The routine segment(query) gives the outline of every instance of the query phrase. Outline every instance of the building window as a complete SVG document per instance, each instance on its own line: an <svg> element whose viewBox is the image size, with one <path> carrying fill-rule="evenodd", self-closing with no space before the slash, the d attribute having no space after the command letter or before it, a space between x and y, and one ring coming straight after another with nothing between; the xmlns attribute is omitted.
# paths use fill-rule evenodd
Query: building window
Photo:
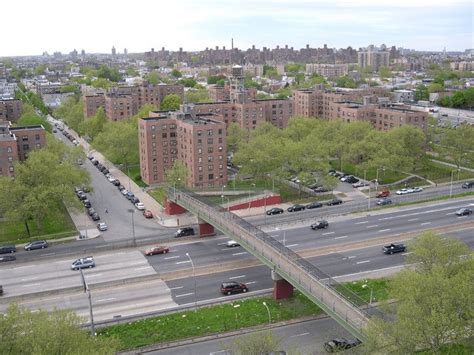
<svg viewBox="0 0 474 355"><path fill-rule="evenodd" d="M167 136L167 133L165 132L163 133L162 134L162 138L165 138L166 140Z"/></svg>
<svg viewBox="0 0 474 355"><path fill-rule="evenodd" d="M213 130L211 129L212 130L208 130L208 136L212 136L213 134Z"/></svg>
<svg viewBox="0 0 474 355"><path fill-rule="evenodd" d="M198 171L201 172L202 172L202 166L198 166Z"/></svg>
<svg viewBox="0 0 474 355"><path fill-rule="evenodd" d="M9 162L12 162L13 161L13 157L11 156L9 156L8 159Z"/></svg>
<svg viewBox="0 0 474 355"><path fill-rule="evenodd" d="M198 154L202 154L202 150L200 147L198 150Z"/></svg>
<svg viewBox="0 0 474 355"><path fill-rule="evenodd" d="M213 143L213 138L208 138L207 144L208 143L210 145L214 144Z"/></svg>
<svg viewBox="0 0 474 355"><path fill-rule="evenodd" d="M202 157L198 157L198 163L202 163Z"/></svg>
<svg viewBox="0 0 474 355"><path fill-rule="evenodd" d="M213 161L213 157L212 156L208 156L208 162L212 162Z"/></svg>
<svg viewBox="0 0 474 355"><path fill-rule="evenodd" d="M22 136L22 141L28 141L28 136Z"/></svg>
<svg viewBox="0 0 474 355"><path fill-rule="evenodd" d="M199 175L199 178L198 176L199 181L202 181L203 179L203 175Z"/></svg>
<svg viewBox="0 0 474 355"><path fill-rule="evenodd" d="M198 130L197 133L198 138L200 135L201 137L202 132L203 131Z"/></svg>
<svg viewBox="0 0 474 355"><path fill-rule="evenodd" d="M214 179L214 175L212 174L208 174L208 178L209 180L213 180Z"/></svg>
<svg viewBox="0 0 474 355"><path fill-rule="evenodd" d="M12 166L10 166L9 169L10 172L13 172L14 171L14 167Z"/></svg>
<svg viewBox="0 0 474 355"><path fill-rule="evenodd" d="M35 137L36 140L40 140L40 135L38 134L36 134Z"/></svg>
<svg viewBox="0 0 474 355"><path fill-rule="evenodd" d="M156 139L156 134L152 134L151 138L154 139Z"/></svg>
<svg viewBox="0 0 474 355"><path fill-rule="evenodd" d="M213 153L213 147L208 147L208 153Z"/></svg>
<svg viewBox="0 0 474 355"><path fill-rule="evenodd" d="M208 166L208 171L213 171L213 166L214 165L210 164Z"/></svg>
<svg viewBox="0 0 474 355"><path fill-rule="evenodd" d="M223 148L222 146L219 146L218 150L219 148L219 152L222 152Z"/></svg>
<svg viewBox="0 0 474 355"><path fill-rule="evenodd" d="M155 130L156 128L155 124L154 126L153 124L151 127L152 130Z"/></svg>
<svg viewBox="0 0 474 355"><path fill-rule="evenodd" d="M223 140L221 136L220 138L219 136L218 143L222 144Z"/></svg>
<svg viewBox="0 0 474 355"><path fill-rule="evenodd" d="M23 150L26 150L24 151L29 150L29 145L27 144L23 144Z"/></svg>
<svg viewBox="0 0 474 355"><path fill-rule="evenodd" d="M218 129L218 134L221 135L222 135L223 130L222 129Z"/></svg>

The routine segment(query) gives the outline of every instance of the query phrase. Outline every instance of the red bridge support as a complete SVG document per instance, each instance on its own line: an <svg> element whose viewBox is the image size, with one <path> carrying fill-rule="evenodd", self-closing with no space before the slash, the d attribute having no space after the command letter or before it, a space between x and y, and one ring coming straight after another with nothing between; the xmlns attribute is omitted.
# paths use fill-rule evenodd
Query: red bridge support
<svg viewBox="0 0 474 355"><path fill-rule="evenodd" d="M199 237L204 237L213 236L216 234L212 225L204 221L205 220L198 219L199 229Z"/></svg>
<svg viewBox="0 0 474 355"><path fill-rule="evenodd" d="M186 212L186 209L185 209L177 204L167 199L165 201L165 213L168 215L172 215L181 214Z"/></svg>
<svg viewBox="0 0 474 355"><path fill-rule="evenodd" d="M273 285L273 298L276 300L292 297L293 295L293 289L294 291L293 285L292 285L280 276L279 274L272 270L271 275L272 275Z"/></svg>

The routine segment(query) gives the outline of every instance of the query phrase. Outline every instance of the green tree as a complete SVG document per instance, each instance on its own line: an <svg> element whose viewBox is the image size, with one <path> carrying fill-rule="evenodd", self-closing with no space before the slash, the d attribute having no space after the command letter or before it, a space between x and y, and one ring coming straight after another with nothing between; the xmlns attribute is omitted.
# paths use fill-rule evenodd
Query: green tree
<svg viewBox="0 0 474 355"><path fill-rule="evenodd" d="M354 79L346 75L339 77L336 81L336 85L337 87L350 88L356 88L357 86L357 85Z"/></svg>
<svg viewBox="0 0 474 355"><path fill-rule="evenodd" d="M406 170L410 172L421 167L425 155L426 145L426 137L424 131L417 127L412 125L405 125L392 129L386 133L387 143L390 154L398 161L402 161Z"/></svg>
<svg viewBox="0 0 474 355"><path fill-rule="evenodd" d="M21 116L15 125L20 126L39 125L43 125L43 126L48 132L52 132L52 128L49 122L44 119L43 117L39 116L35 110L32 105L25 103L27 104L23 104L23 111Z"/></svg>
<svg viewBox="0 0 474 355"><path fill-rule="evenodd" d="M2 344L2 348L0 352L4 354L45 354L114 354L118 350L119 344L115 338L103 337L92 337L86 330L81 328L82 319L73 312L66 310L54 310L50 312L45 310L31 311L25 308L20 308L14 304L10 304L5 313L0 316L0 337Z"/></svg>
<svg viewBox="0 0 474 355"><path fill-rule="evenodd" d="M147 74L146 79L149 83L153 85L157 85L160 81L160 77L157 71L151 71L151 72Z"/></svg>
<svg viewBox="0 0 474 355"><path fill-rule="evenodd" d="M42 64L35 67L34 72L35 75L41 75L45 73L46 68L47 68L45 64Z"/></svg>
<svg viewBox="0 0 474 355"><path fill-rule="evenodd" d="M212 84L218 84L216 83L220 80L224 80L225 82L226 77L223 75L218 75L216 76L209 76L207 80L207 83L211 85Z"/></svg>
<svg viewBox="0 0 474 355"><path fill-rule="evenodd" d="M100 107L94 116L82 121L79 125L79 131L83 133L84 135L93 139L99 135L104 129L108 121L103 107Z"/></svg>
<svg viewBox="0 0 474 355"><path fill-rule="evenodd" d="M407 269L398 273L390 284L389 299L396 299L397 303L390 306L385 306L386 311L394 314L393 321L388 321L373 319L369 325L367 332L368 340L364 345L368 353L374 352L412 354L419 350L428 350L432 353L438 354L444 345L462 342L472 337L472 331L474 283L472 279L474 272L474 260L471 249L458 240L443 240L439 235L432 232L427 232L420 236L413 242L408 245L412 254L408 260L417 262L414 270Z"/></svg>
<svg viewBox="0 0 474 355"><path fill-rule="evenodd" d="M233 154L237 152L239 145L243 144L247 141L248 137L248 131L245 130L240 127L238 123L234 122L232 122L227 130L227 148L228 152Z"/></svg>
<svg viewBox="0 0 474 355"><path fill-rule="evenodd" d="M194 79L190 78L184 78L180 80L177 83L189 88L190 88L194 87L197 83Z"/></svg>
<svg viewBox="0 0 474 355"><path fill-rule="evenodd" d="M451 101L452 107L459 108L465 106L466 102L463 91L456 91L452 97L451 96Z"/></svg>
<svg viewBox="0 0 474 355"><path fill-rule="evenodd" d="M472 109L474 106L474 87L470 87L472 88L465 89L464 92L465 105L470 109Z"/></svg>
<svg viewBox="0 0 474 355"><path fill-rule="evenodd" d="M436 83L431 83L428 87L428 93L436 93L444 91L444 86L440 84Z"/></svg>
<svg viewBox="0 0 474 355"><path fill-rule="evenodd" d="M188 171L186 166L184 162L180 160L175 160L174 164L169 168L165 170L165 175L164 180L168 187L175 187L177 188L185 186L187 183Z"/></svg>
<svg viewBox="0 0 474 355"><path fill-rule="evenodd" d="M277 72L276 68L266 64L264 64L263 69L263 76L264 76L271 79L277 80L281 79L281 75Z"/></svg>
<svg viewBox="0 0 474 355"><path fill-rule="evenodd" d="M450 107L452 106L451 97L447 96L445 96L438 100L438 104L441 106L446 107Z"/></svg>
<svg viewBox="0 0 474 355"><path fill-rule="evenodd" d="M171 73L171 75L175 78L180 78L182 77L182 73L178 70L177 69L173 69Z"/></svg>
<svg viewBox="0 0 474 355"><path fill-rule="evenodd" d="M91 81L91 85L95 88L99 88L106 89L106 90L110 89L113 85L110 80L109 80L105 78L98 78L98 79Z"/></svg>
<svg viewBox="0 0 474 355"><path fill-rule="evenodd" d="M275 337L271 331L263 331L265 332L252 333L248 335L240 337L231 344L230 347L232 354L239 355L260 355L264 354L277 353L280 348L282 340L279 338Z"/></svg>
<svg viewBox="0 0 474 355"><path fill-rule="evenodd" d="M390 69L390 68L383 66L379 68L379 74L380 78L384 79L392 77L393 75Z"/></svg>
<svg viewBox="0 0 474 355"><path fill-rule="evenodd" d="M111 68L105 65L101 65L97 72L97 77L100 78L107 79L113 82L118 82L122 79L121 75L117 69L115 68Z"/></svg>
<svg viewBox="0 0 474 355"><path fill-rule="evenodd" d="M181 99L178 95L174 94L170 94L166 96L165 97L161 103L160 108L160 110L166 111L167 110L178 110L181 104Z"/></svg>
<svg viewBox="0 0 474 355"><path fill-rule="evenodd" d="M429 94L428 90L426 86L422 84L421 84L417 86L415 92L415 100L419 101L420 100L428 100L429 98Z"/></svg>
<svg viewBox="0 0 474 355"><path fill-rule="evenodd" d="M63 102L60 107L59 107L54 111L54 115L58 118L62 119L68 126L77 132L82 135L84 133L81 128L82 121L84 123L83 104L83 100L75 96L68 96Z"/></svg>
<svg viewBox="0 0 474 355"><path fill-rule="evenodd" d="M128 76L132 77L136 77L140 75L139 74L137 70L133 67L128 67L126 72Z"/></svg>
<svg viewBox="0 0 474 355"><path fill-rule="evenodd" d="M454 129L450 129L445 131L440 140L440 144L442 148L442 155L452 160L456 165L458 169L465 164L474 161L474 129L467 125L462 125Z"/></svg>
<svg viewBox="0 0 474 355"><path fill-rule="evenodd" d="M192 89L185 92L185 102L189 103L210 102L211 102L207 89Z"/></svg>

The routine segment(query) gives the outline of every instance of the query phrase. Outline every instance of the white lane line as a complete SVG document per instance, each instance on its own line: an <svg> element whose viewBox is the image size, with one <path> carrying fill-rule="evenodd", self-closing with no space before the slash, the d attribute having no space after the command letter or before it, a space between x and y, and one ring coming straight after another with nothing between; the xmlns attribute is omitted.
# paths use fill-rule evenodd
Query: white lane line
<svg viewBox="0 0 474 355"><path fill-rule="evenodd" d="M175 256L165 257L164 260L167 260L179 258L181 256L177 255L179 256Z"/></svg>
<svg viewBox="0 0 474 355"><path fill-rule="evenodd" d="M419 224L421 225L428 225L432 223L430 222L425 222L423 223Z"/></svg>
<svg viewBox="0 0 474 355"><path fill-rule="evenodd" d="M369 222L367 221L360 221L362 222L357 222L353 224L359 225L357 224L364 224Z"/></svg>
<svg viewBox="0 0 474 355"><path fill-rule="evenodd" d="M101 275L103 274L91 274L93 275L88 275L88 278L93 277L103 276Z"/></svg>
<svg viewBox="0 0 474 355"><path fill-rule="evenodd" d="M347 236L341 236L333 238L337 240L338 239L343 239L349 237Z"/></svg>
<svg viewBox="0 0 474 355"><path fill-rule="evenodd" d="M298 334L290 336L290 338L294 337L298 337L307 335L311 334L309 332L305 332L305 333Z"/></svg>
<svg viewBox="0 0 474 355"><path fill-rule="evenodd" d="M322 235L330 235L336 233L334 232L325 232L327 233L322 233Z"/></svg>
<svg viewBox="0 0 474 355"><path fill-rule="evenodd" d="M121 252L117 253L113 253L116 255L122 255L126 253L124 252Z"/></svg>
<svg viewBox="0 0 474 355"><path fill-rule="evenodd" d="M248 254L248 252L241 252L239 253L234 253L231 255L236 256L246 254Z"/></svg>
<svg viewBox="0 0 474 355"><path fill-rule="evenodd" d="M64 263L65 261L64 260L60 260L60 261L53 262L56 263Z"/></svg>
<svg viewBox="0 0 474 355"><path fill-rule="evenodd" d="M57 254L53 252L54 253L48 253L39 255L42 257L43 256L51 256Z"/></svg>
<svg viewBox="0 0 474 355"><path fill-rule="evenodd" d="M289 248L300 245L298 244L289 244L291 245L287 245L285 246Z"/></svg>
<svg viewBox="0 0 474 355"><path fill-rule="evenodd" d="M235 279L243 278L247 275L238 275L240 276L229 277L228 279L232 280Z"/></svg>
<svg viewBox="0 0 474 355"><path fill-rule="evenodd" d="M355 263L357 264L369 263L371 261L369 260L366 260L357 262Z"/></svg>
<svg viewBox="0 0 474 355"><path fill-rule="evenodd" d="M30 281L35 280L40 278L38 277L30 277L28 278L22 278L21 281Z"/></svg>
<svg viewBox="0 0 474 355"><path fill-rule="evenodd" d="M115 298L111 297L113 298L109 298L103 299L95 300L96 303L101 302L105 302L114 300L117 298Z"/></svg>
<svg viewBox="0 0 474 355"><path fill-rule="evenodd" d="M246 285L253 284L257 283L257 281L249 281L251 282L246 282Z"/></svg>
<svg viewBox="0 0 474 355"><path fill-rule="evenodd" d="M16 270L24 268L34 267L38 266L35 264L34 265L30 265L17 267L14 269Z"/></svg>
<svg viewBox="0 0 474 355"><path fill-rule="evenodd" d="M386 232L392 230L390 229L383 229L381 230L377 231L379 232Z"/></svg>
<svg viewBox="0 0 474 355"><path fill-rule="evenodd" d="M175 290L184 288L184 286L179 286L175 287L169 289L171 290Z"/></svg>
<svg viewBox="0 0 474 355"><path fill-rule="evenodd" d="M222 242L224 243L220 243L216 244L220 246L221 245L225 245L228 243L226 242Z"/></svg>
<svg viewBox="0 0 474 355"><path fill-rule="evenodd" d="M369 225L371 226L366 226L366 228L374 228L379 226L377 225Z"/></svg>
<svg viewBox="0 0 474 355"><path fill-rule="evenodd" d="M419 220L419 218L411 218L413 219L408 219L407 222L411 222Z"/></svg>
<svg viewBox="0 0 474 355"><path fill-rule="evenodd" d="M192 292L190 293L182 294L174 296L176 297L176 298L189 296L195 294Z"/></svg>
<svg viewBox="0 0 474 355"><path fill-rule="evenodd" d="M349 256L348 259L352 259L356 257L357 256Z"/></svg>
<svg viewBox="0 0 474 355"><path fill-rule="evenodd" d="M454 212L448 212L450 213L446 213L446 215L453 215L456 213Z"/></svg>
<svg viewBox="0 0 474 355"><path fill-rule="evenodd" d="M28 287L37 286L41 284L39 283L33 283L35 284L30 284L22 285L22 287Z"/></svg>
<svg viewBox="0 0 474 355"><path fill-rule="evenodd" d="M189 260L185 260L187 261L176 262L177 265L180 264L188 263L192 262Z"/></svg>
<svg viewBox="0 0 474 355"><path fill-rule="evenodd" d="M150 268L150 266L144 266L146 267L134 268L135 271L144 270Z"/></svg>
<svg viewBox="0 0 474 355"><path fill-rule="evenodd" d="M221 251L225 251L234 250L232 248L227 247L227 248L220 249Z"/></svg>

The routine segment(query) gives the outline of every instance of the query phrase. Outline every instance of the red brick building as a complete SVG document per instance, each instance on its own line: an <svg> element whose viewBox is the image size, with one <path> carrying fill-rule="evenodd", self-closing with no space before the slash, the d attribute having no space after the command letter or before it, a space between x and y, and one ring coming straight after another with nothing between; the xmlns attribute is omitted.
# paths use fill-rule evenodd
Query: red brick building
<svg viewBox="0 0 474 355"><path fill-rule="evenodd" d="M22 113L22 103L20 100L14 99L3 99L5 100L0 100L0 121L9 121L16 122L21 117Z"/></svg>

